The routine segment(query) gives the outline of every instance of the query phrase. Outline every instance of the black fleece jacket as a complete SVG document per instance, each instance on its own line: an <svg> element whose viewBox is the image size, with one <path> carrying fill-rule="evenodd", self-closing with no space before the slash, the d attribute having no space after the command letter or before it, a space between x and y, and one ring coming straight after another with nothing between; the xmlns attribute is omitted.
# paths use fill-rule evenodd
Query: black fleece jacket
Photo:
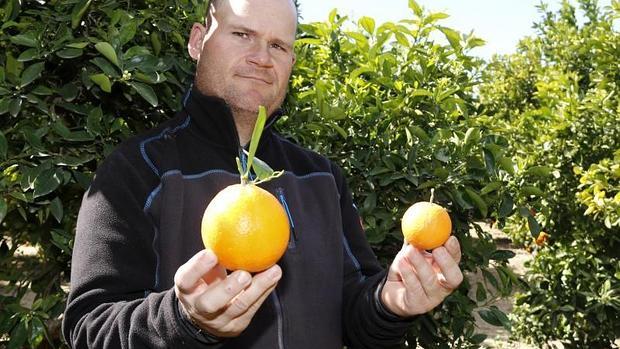
<svg viewBox="0 0 620 349"><path fill-rule="evenodd" d="M324 157L285 140L270 127L275 117L271 117L261 139L256 155L276 170L286 170L283 176L261 185L279 199L287 211L291 227L291 237L288 249L279 263L284 273L276 289L261 307L246 330L237 338L219 340L200 332L180 313L173 287L173 277L178 267L203 248L200 235L201 217L208 203L225 186L239 182L235 158L240 155L239 141L229 108L220 99L204 96L194 89L187 98L184 110L160 127L123 143L101 164L91 185L84 197L78 218L71 273L71 289L63 323L63 334L72 348L314 348L384 348L398 346L410 322L401 320L383 308L377 295L386 276L368 245L342 171Z"/></svg>

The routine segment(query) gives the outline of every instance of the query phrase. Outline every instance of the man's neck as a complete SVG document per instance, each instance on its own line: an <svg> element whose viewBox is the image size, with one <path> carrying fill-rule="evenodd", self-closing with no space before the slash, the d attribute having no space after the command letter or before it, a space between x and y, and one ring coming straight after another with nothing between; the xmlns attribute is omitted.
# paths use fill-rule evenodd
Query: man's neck
<svg viewBox="0 0 620 349"><path fill-rule="evenodd" d="M233 117L235 124L239 140L241 146L244 147L250 142L257 116L256 113L249 112L245 111L233 110Z"/></svg>

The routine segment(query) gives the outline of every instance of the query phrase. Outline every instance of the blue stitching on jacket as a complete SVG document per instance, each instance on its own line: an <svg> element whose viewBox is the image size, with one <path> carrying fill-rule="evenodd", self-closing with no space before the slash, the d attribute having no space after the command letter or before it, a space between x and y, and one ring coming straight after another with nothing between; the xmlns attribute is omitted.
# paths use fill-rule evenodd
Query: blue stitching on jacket
<svg viewBox="0 0 620 349"><path fill-rule="evenodd" d="M190 121L190 116L188 116L182 124L170 130L170 128L165 128L159 135L148 138L144 140L140 143L140 151L143 158L147 164L153 171L159 177L159 171L148 156L145 149L147 143L159 139L163 137L167 134L173 134L181 129L185 128L189 125Z"/></svg>
<svg viewBox="0 0 620 349"><path fill-rule="evenodd" d="M156 264L155 283L152 289L156 290L159 286L160 280L160 256L158 251L156 247L156 245L159 239L159 231L156 226L155 228L154 226L155 234L153 239L152 246L153 250L156 256Z"/></svg>
<svg viewBox="0 0 620 349"><path fill-rule="evenodd" d="M167 134L173 134L188 126L190 122L190 117L189 114L183 123L170 130L170 128L166 128L157 136L152 137L142 141L139 146L141 154L144 160L157 176L159 176L159 171L148 156L145 149L147 143L163 137ZM155 283L152 289L156 290L159 286L160 268L161 259L157 248L157 244L159 237L159 231L154 224L154 236L152 244L152 248L156 258ZM148 196L143 210L146 211L151 204L154 198L161 189L161 177L160 179L160 183Z"/></svg>
<svg viewBox="0 0 620 349"><path fill-rule="evenodd" d="M357 258L353 254L345 235L343 231L342 237L343 239L343 244L346 252L349 257L350 257L356 269L356 271L360 273L360 279L365 279L365 274L364 276L362 272L361 274L361 266Z"/></svg>

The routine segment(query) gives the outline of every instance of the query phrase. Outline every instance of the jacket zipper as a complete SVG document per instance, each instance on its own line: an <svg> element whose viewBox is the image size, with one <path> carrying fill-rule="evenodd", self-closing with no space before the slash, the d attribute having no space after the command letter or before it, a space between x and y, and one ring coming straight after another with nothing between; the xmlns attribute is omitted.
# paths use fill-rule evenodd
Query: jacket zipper
<svg viewBox="0 0 620 349"><path fill-rule="evenodd" d="M282 187L278 187L276 190L276 193L281 204L284 208L286 212L289 222L290 231L290 235L288 247L290 249L296 249L297 235L295 229L295 225L287 203L286 199L284 195L284 191Z"/></svg>
<svg viewBox="0 0 620 349"><path fill-rule="evenodd" d="M283 322L283 312L281 303L276 289L275 288L271 295L273 301L275 306L277 317L277 321L278 343L278 349L284 349Z"/></svg>

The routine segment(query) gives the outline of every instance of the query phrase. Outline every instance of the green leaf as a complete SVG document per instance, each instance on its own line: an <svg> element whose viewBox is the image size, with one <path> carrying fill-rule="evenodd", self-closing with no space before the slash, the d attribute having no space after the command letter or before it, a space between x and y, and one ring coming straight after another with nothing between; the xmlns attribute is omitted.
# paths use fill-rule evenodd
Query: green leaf
<svg viewBox="0 0 620 349"><path fill-rule="evenodd" d="M40 318L36 316L32 318L30 326L30 335L28 341L32 348L38 348L41 343L42 343L46 336L46 331L45 326Z"/></svg>
<svg viewBox="0 0 620 349"><path fill-rule="evenodd" d="M511 331L511 323L509 319L505 313L500 310L495 306L491 306L491 308L490 308L494 315L496 319L498 319L501 324L501 326L505 328L506 330Z"/></svg>
<svg viewBox="0 0 620 349"><path fill-rule="evenodd" d="M158 104L158 100L157 96L151 86L148 85L143 83L135 82L130 82L129 84L148 102L155 108Z"/></svg>
<svg viewBox="0 0 620 349"><path fill-rule="evenodd" d="M486 291L482 283L480 282L477 283L476 292L476 299L478 302L482 302L487 299L487 296Z"/></svg>
<svg viewBox="0 0 620 349"><path fill-rule="evenodd" d="M162 45L161 44L161 40L159 36L159 34L154 31L153 30L150 35L151 44L153 49L153 51L156 56L160 54Z"/></svg>
<svg viewBox="0 0 620 349"><path fill-rule="evenodd" d="M87 118L87 123L86 128L89 133L93 135L100 135L103 130L101 126L101 122L103 118L103 113L101 107L97 107L92 109Z"/></svg>
<svg viewBox="0 0 620 349"><path fill-rule="evenodd" d="M514 165L511 159L507 157L501 157L498 162L500 166L500 168L512 175L516 174L515 173Z"/></svg>
<svg viewBox="0 0 620 349"><path fill-rule="evenodd" d="M529 174L540 177L546 177L550 176L550 175L553 170L551 167L545 166L533 166L529 168L525 171Z"/></svg>
<svg viewBox="0 0 620 349"><path fill-rule="evenodd" d="M36 48L31 48L24 51L18 56L17 61L21 62L25 62L30 61L36 58L38 58L39 54L38 49Z"/></svg>
<svg viewBox="0 0 620 349"><path fill-rule="evenodd" d="M410 8L417 17L422 17L423 13L423 11L422 9L415 0L409 0L408 3L409 8Z"/></svg>
<svg viewBox="0 0 620 349"><path fill-rule="evenodd" d="M71 27L72 29L76 29L80 24L83 16L87 10L92 1L93 0L83 0L74 6L72 11L71 18Z"/></svg>
<svg viewBox="0 0 620 349"><path fill-rule="evenodd" d="M521 193L526 196L535 196L542 197L544 196L544 192L540 189L536 187L532 186L525 186L521 188Z"/></svg>
<svg viewBox="0 0 620 349"><path fill-rule="evenodd" d="M27 341L28 337L28 333L25 320L25 316L13 329L10 334L10 340L8 344L7 349L17 349L22 348Z"/></svg>
<svg viewBox="0 0 620 349"><path fill-rule="evenodd" d="M248 155L246 172L243 175L243 177L247 178L253 162L254 156L258 146L267 117L265 106L259 106L258 115L254 127L249 146L249 151Z"/></svg>
<svg viewBox="0 0 620 349"><path fill-rule="evenodd" d="M492 260L505 261L507 261L512 258L516 256L516 255L513 251L507 250L497 250L492 252L489 258Z"/></svg>
<svg viewBox="0 0 620 349"><path fill-rule="evenodd" d="M531 215L528 214L527 219L528 223L528 227L532 236L535 238L537 238L541 230L541 227L536 218Z"/></svg>
<svg viewBox="0 0 620 349"><path fill-rule="evenodd" d="M482 343L483 341L487 339L488 336L485 334L475 334L475 335L470 338L470 339L472 343L477 345Z"/></svg>
<svg viewBox="0 0 620 349"><path fill-rule="evenodd" d="M0 132L0 157L4 159L6 159L8 150L8 142L3 132L1 130Z"/></svg>
<svg viewBox="0 0 620 349"><path fill-rule="evenodd" d="M11 99L7 97L0 99L0 115L7 113L9 110L10 105L12 101L12 99Z"/></svg>
<svg viewBox="0 0 620 349"><path fill-rule="evenodd" d="M35 180L33 185L34 189L33 197L37 198L50 193L57 189L61 182L61 179L58 172L53 169L48 169L39 174Z"/></svg>
<svg viewBox="0 0 620 349"><path fill-rule="evenodd" d="M427 142L431 139L430 138L426 132L420 127L416 125L414 125L410 127L410 129L411 133L418 137L421 141Z"/></svg>
<svg viewBox="0 0 620 349"><path fill-rule="evenodd" d="M57 197L50 202L50 210L52 214L59 224L62 220L63 216L63 206L61 200Z"/></svg>
<svg viewBox="0 0 620 349"><path fill-rule="evenodd" d="M8 205L5 199L5 198L0 197L0 223L2 223L2 222L6 216L8 211Z"/></svg>
<svg viewBox="0 0 620 349"><path fill-rule="evenodd" d="M482 309L478 311L478 312L481 318L486 322L494 326L502 326L502 322L498 319L496 313L491 310L487 309Z"/></svg>
<svg viewBox="0 0 620 349"><path fill-rule="evenodd" d="M122 45L123 45L131 41L134 37L136 33L137 29L137 25L136 21L132 20L122 25L119 36L119 40L121 44Z"/></svg>
<svg viewBox="0 0 620 349"><path fill-rule="evenodd" d="M87 42L76 42L68 44L67 43L66 47L71 48L82 49L89 45L89 43Z"/></svg>
<svg viewBox="0 0 620 349"><path fill-rule="evenodd" d="M58 91L65 101L69 102L73 101L77 96L79 92L79 91L76 85L72 83L67 83L69 84L66 84Z"/></svg>
<svg viewBox="0 0 620 349"><path fill-rule="evenodd" d="M256 180L259 181L264 181L269 179L273 176L274 176L275 171L265 162L259 159L258 157L254 156L253 162L252 164L252 168L256 176Z"/></svg>
<svg viewBox="0 0 620 349"><path fill-rule="evenodd" d="M119 75L118 68L116 68L105 59L100 57L95 57L97 58L92 59L91 62L102 70L102 72L111 77L119 77Z"/></svg>
<svg viewBox="0 0 620 349"><path fill-rule="evenodd" d="M29 84L39 77L41 73L44 69L44 64L43 62L39 62L31 65L26 68L23 72L21 78L21 86L22 88L27 85Z"/></svg>
<svg viewBox="0 0 620 349"><path fill-rule="evenodd" d="M11 116L15 117L20 113L23 101L23 100L19 97L12 100L11 101L9 105L9 112Z"/></svg>
<svg viewBox="0 0 620 349"><path fill-rule="evenodd" d="M111 91L111 83L108 77L104 74L96 74L94 75L90 75L90 79L94 82L104 91L108 93L112 92Z"/></svg>
<svg viewBox="0 0 620 349"><path fill-rule="evenodd" d="M48 87L42 85L38 85L31 91L33 94L40 95L48 96L53 94L54 92L53 90Z"/></svg>
<svg viewBox="0 0 620 349"><path fill-rule="evenodd" d="M54 164L60 166L65 166L74 167L82 165L95 159L95 156L91 154L84 154L79 156L73 156L67 155L59 157L55 159Z"/></svg>
<svg viewBox="0 0 620 349"><path fill-rule="evenodd" d="M56 55L64 59L69 59L76 58L82 56L83 52L83 50L82 49L72 48L67 48L56 52Z"/></svg>
<svg viewBox="0 0 620 349"><path fill-rule="evenodd" d="M478 128L470 127L466 132L464 137L463 144L465 145L469 145L470 143L478 141L480 137L480 131Z"/></svg>
<svg viewBox="0 0 620 349"><path fill-rule="evenodd" d="M112 45L107 42L100 42L95 45L95 49L99 52L111 62L115 65L120 68L119 62L118 59L116 52L112 46Z"/></svg>
<svg viewBox="0 0 620 349"><path fill-rule="evenodd" d="M500 218L504 218L509 216L513 211L514 207L514 201L511 195L505 195L502 199L499 209L498 213Z"/></svg>
<svg viewBox="0 0 620 349"><path fill-rule="evenodd" d="M485 195L494 191L502 187L503 183L499 181L495 181L488 184L481 190L481 194L484 195Z"/></svg>
<svg viewBox="0 0 620 349"><path fill-rule="evenodd" d="M372 17L363 16L359 21L358 23L371 35L373 35L375 28L375 21Z"/></svg>
<svg viewBox="0 0 620 349"><path fill-rule="evenodd" d="M486 202L474 191L468 188L465 189L465 190L468 196L473 202L480 212L482 216L483 217L487 217L488 209Z"/></svg>
<svg viewBox="0 0 620 349"><path fill-rule="evenodd" d="M460 42L460 33L452 29L445 27L439 27L439 30L443 33L453 49L456 51L459 51L461 47Z"/></svg>
<svg viewBox="0 0 620 349"><path fill-rule="evenodd" d="M35 48L39 46L39 44L35 33L31 32L26 33L10 37L10 41L14 44L29 47Z"/></svg>

